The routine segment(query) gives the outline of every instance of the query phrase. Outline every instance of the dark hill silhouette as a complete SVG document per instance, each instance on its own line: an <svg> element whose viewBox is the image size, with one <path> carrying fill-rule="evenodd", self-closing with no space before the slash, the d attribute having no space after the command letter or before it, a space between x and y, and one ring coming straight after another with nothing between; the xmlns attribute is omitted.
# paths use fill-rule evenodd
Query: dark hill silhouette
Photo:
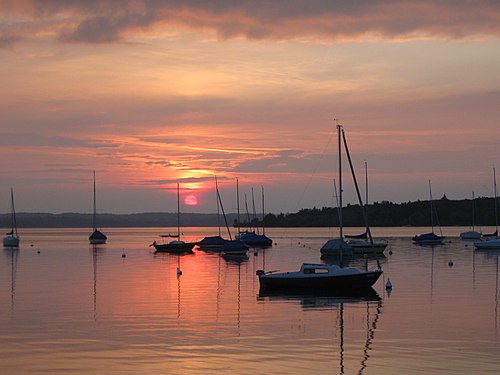
<svg viewBox="0 0 500 375"><path fill-rule="evenodd" d="M368 205L368 214L370 226L376 227L405 226L430 226L430 201L417 201L398 204L384 201ZM266 214L264 222L265 227L325 227L338 226L338 214L336 208L325 207L321 208L303 209L295 213ZM56 227L65 228L92 227L92 214L70 213L53 214L49 213L17 213L17 220L20 228L45 228ZM98 215L98 220L100 228L125 227L177 227L177 213L105 214ZM435 218L435 223L444 226L472 226L472 203L470 199L460 200L450 200L444 197L433 202L439 222ZM493 198L483 198L475 198L476 226L495 225ZM217 226L217 214L209 214L185 213L181 215L182 226ZM347 205L343 210L344 226L364 226L360 205ZM0 214L0 227L6 228L10 226L10 214ZM249 225L245 222L241 222L241 227L261 225L262 223L256 219ZM227 214L228 222L236 224L236 214Z"/></svg>

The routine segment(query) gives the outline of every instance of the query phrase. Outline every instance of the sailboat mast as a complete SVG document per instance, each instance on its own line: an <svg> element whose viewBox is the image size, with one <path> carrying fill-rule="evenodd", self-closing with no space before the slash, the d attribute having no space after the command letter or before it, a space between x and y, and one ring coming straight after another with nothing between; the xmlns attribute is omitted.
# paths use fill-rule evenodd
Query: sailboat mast
<svg viewBox="0 0 500 375"><path fill-rule="evenodd" d="M261 186L262 198L262 232L264 236L265 234L265 228L264 223L265 215L264 198L264 190L263 186Z"/></svg>
<svg viewBox="0 0 500 375"><path fill-rule="evenodd" d="M339 168L339 218L340 240L340 246L342 250L343 234L343 226L342 203L342 165L341 142L341 132L342 126L339 124L337 124L338 134L338 152L339 158L338 162Z"/></svg>
<svg viewBox="0 0 500 375"><path fill-rule="evenodd" d="M257 224L258 220L256 210L254 195L254 190L252 187L252 196L253 214L253 218L256 222L256 226L255 228L257 232L258 235L259 233L259 228Z"/></svg>
<svg viewBox="0 0 500 375"><path fill-rule="evenodd" d="M225 213L225 212L220 195L218 188L218 186L216 189L218 201L220 205L223 215L225 223L228 233L230 240L232 240L232 238L228 223L227 224L227 219Z"/></svg>
<svg viewBox="0 0 500 375"><path fill-rule="evenodd" d="M430 201L431 221L431 225L432 233L434 233L433 213L433 202L431 186L431 180L429 180L429 185Z"/></svg>
<svg viewBox="0 0 500 375"><path fill-rule="evenodd" d="M17 224L15 212L14 198L13 193L13 188L11 188L11 218L12 228L12 232L16 238L18 236L17 229Z"/></svg>
<svg viewBox="0 0 500 375"><path fill-rule="evenodd" d="M472 191L472 230L475 231L475 202L474 191Z"/></svg>
<svg viewBox="0 0 500 375"><path fill-rule="evenodd" d="M179 183L177 183L177 225L178 223L177 228L178 229L177 234L178 240L180 241L180 202L180 190Z"/></svg>
<svg viewBox="0 0 500 375"><path fill-rule="evenodd" d="M373 245L373 241L368 223L365 206L362 201L360 190L358 185L351 157L349 151L345 135L344 129L342 129L342 134L344 145L350 168L358 199L360 205L362 209L362 212L365 223L366 231L367 234L371 244Z"/></svg>
<svg viewBox="0 0 500 375"><path fill-rule="evenodd" d="M493 170L494 174L494 197L495 219L495 223L497 234L498 232L498 221L497 202L497 192L496 175L496 171L494 166Z"/></svg>
<svg viewBox="0 0 500 375"><path fill-rule="evenodd" d="M240 217L239 192L239 183L238 178L236 178L237 192L237 222L238 236L240 232Z"/></svg>
<svg viewBox="0 0 500 375"><path fill-rule="evenodd" d="M367 225L365 226L367 227L366 229L368 230L368 191L368 178L367 167L367 163L366 161L364 162L365 166L365 212Z"/></svg>
<svg viewBox="0 0 500 375"><path fill-rule="evenodd" d="M96 215L96 184L95 169L93 172L93 230L95 231L97 230Z"/></svg>
<svg viewBox="0 0 500 375"><path fill-rule="evenodd" d="M218 231L218 235L221 236L220 218L219 200L218 186L217 177L215 176L216 194L217 215Z"/></svg>

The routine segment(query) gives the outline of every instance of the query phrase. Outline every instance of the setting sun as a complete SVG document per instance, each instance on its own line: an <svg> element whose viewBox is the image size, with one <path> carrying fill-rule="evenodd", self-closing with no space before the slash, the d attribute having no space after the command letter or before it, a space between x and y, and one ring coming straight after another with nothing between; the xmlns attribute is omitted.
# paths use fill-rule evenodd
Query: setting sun
<svg viewBox="0 0 500 375"><path fill-rule="evenodd" d="M184 203L189 206L196 206L198 204L198 200L197 197L191 194L192 195L187 195L184 199Z"/></svg>

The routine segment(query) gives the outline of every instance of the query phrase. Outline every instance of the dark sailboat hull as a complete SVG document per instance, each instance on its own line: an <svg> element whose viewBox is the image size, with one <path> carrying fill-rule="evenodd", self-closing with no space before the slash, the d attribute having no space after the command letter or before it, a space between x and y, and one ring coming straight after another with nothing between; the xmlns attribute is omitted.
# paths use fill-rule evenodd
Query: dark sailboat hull
<svg viewBox="0 0 500 375"><path fill-rule="evenodd" d="M357 274L343 275L312 275L309 277L300 276L296 277L289 277L270 274L265 274L259 275L260 289L284 289L307 290L321 290L344 291L353 291L369 289L373 286L383 272L382 270L375 270Z"/></svg>
<svg viewBox="0 0 500 375"><path fill-rule="evenodd" d="M155 248L155 253L159 252L164 253L182 254L183 253L192 253L193 251L193 247L197 244L195 243L170 243L162 244L152 243Z"/></svg>
<svg viewBox="0 0 500 375"><path fill-rule="evenodd" d="M94 231L89 237L90 244L105 244L108 237L98 230L94 230Z"/></svg>

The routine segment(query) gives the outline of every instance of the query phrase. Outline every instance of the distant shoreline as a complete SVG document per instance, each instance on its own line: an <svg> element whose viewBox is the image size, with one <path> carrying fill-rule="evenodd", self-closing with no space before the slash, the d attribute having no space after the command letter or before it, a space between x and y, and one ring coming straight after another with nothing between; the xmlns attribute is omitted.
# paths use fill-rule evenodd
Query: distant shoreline
<svg viewBox="0 0 500 375"><path fill-rule="evenodd" d="M417 201L397 204L389 202L376 202L367 206L368 219L370 227L419 227L430 226L430 201ZM252 219L250 223L241 221L240 228L261 226L270 227L338 227L338 213L336 208L328 207L322 208L302 209L295 213L279 214L267 213L262 224L262 215ZM99 228L158 227L177 227L177 213L156 213L115 214L103 213L98 215L97 220ZM92 214L72 213L16 213L18 228L83 228L92 226ZM434 224L442 226L472 226L472 203L470 199L460 200L449 200L444 197L433 202L435 211ZM475 211L475 226L495 226L494 198L478 198L474 201ZM215 213L181 213L181 227L215 227L222 223L219 216ZM347 205L343 210L343 224L347 227L363 227L364 223L362 211L359 205ZM10 228L10 214L0 214L0 227ZM226 214L228 224L232 227L236 226L238 214L234 213ZM246 214L239 217L246 218Z"/></svg>

